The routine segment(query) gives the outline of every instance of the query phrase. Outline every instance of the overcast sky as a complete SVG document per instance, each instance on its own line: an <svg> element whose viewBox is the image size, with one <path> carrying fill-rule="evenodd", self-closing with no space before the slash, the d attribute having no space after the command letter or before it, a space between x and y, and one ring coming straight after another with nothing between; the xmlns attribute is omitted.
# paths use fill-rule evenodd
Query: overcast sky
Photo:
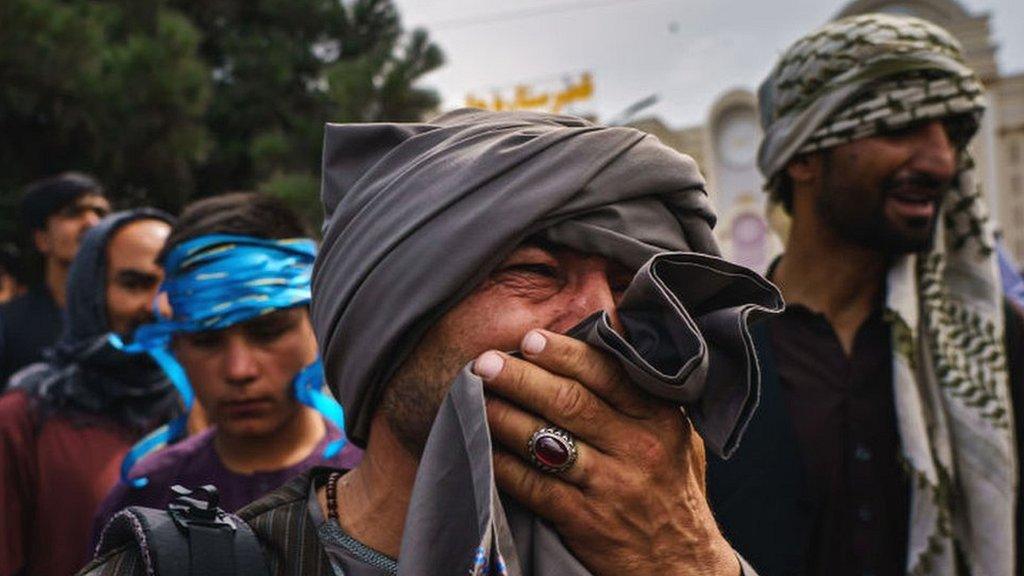
<svg viewBox="0 0 1024 576"><path fill-rule="evenodd" d="M446 109L463 105L467 92L487 96L495 87L509 94L516 83L528 82L538 90L556 89L564 80L588 69L594 73L595 93L592 100L578 106L574 112L595 112L605 121L633 103L655 93L661 100L641 115L658 114L671 126L680 127L702 123L715 96L735 86L755 89L783 48L803 34L833 17L848 2L836 0L463 0L396 0L407 28L425 26L448 57L446 66L423 81L440 92ZM997 51L997 60L1002 73L1024 72L1024 0L960 0L970 13L989 12Z"/></svg>

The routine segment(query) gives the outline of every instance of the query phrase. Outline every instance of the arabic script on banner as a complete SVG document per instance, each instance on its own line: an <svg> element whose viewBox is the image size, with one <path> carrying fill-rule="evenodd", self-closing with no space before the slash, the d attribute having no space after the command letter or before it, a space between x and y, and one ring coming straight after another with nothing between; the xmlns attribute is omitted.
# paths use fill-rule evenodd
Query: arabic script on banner
<svg viewBox="0 0 1024 576"><path fill-rule="evenodd" d="M588 100L593 96L594 90L593 78L591 73L583 72L577 82L569 82L563 89L546 92L535 92L530 86L522 84L515 86L511 95L503 95L499 92L495 92L490 99L480 98L473 94L468 94L465 101L467 106L478 108L498 111L528 109L537 109L557 113L561 112L566 106L574 103Z"/></svg>

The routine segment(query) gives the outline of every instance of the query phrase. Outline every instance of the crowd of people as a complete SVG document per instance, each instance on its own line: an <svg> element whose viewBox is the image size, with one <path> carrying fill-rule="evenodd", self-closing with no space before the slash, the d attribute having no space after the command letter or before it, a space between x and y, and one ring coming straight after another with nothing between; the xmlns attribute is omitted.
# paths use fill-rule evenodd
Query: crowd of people
<svg viewBox="0 0 1024 576"><path fill-rule="evenodd" d="M642 131L542 113L457 110L423 123L327 124L323 155L323 228L318 241L284 202L260 193L227 193L196 201L176 216L148 207L111 212L111 199L95 178L67 172L27 186L22 219L44 264L42 283L0 282L9 298L0 313L0 576L212 574L338 575L609 575L613 574L1010 576L1021 571L1021 430L1024 425L1024 315L1001 276L994 227L973 179L969 144L985 111L984 89L949 32L914 17L871 14L834 21L789 46L758 92L764 135L757 158L767 193L792 218L784 252L764 275L721 259L713 232L715 218L698 165Z"/></svg>

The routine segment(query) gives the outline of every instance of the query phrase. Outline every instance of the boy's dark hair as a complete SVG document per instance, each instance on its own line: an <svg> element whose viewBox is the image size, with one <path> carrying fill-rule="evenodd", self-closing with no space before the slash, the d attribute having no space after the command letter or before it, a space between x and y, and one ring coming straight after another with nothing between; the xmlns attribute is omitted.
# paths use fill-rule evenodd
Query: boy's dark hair
<svg viewBox="0 0 1024 576"><path fill-rule="evenodd" d="M173 228L158 258L161 262L175 245L197 237L213 234L229 234L244 235L267 239L282 239L309 236L309 232L299 216L280 199L259 192L234 192L203 199L187 205Z"/></svg>
<svg viewBox="0 0 1024 576"><path fill-rule="evenodd" d="M104 189L97 180L90 176L79 172L66 172L32 182L25 189L21 203L22 220L29 232L45 228L49 217L85 195L104 195Z"/></svg>

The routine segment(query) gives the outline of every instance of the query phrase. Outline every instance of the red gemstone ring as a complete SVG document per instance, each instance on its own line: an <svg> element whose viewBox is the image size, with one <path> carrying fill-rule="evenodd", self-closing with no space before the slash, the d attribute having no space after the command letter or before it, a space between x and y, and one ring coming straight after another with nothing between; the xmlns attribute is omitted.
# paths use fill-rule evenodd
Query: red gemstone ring
<svg viewBox="0 0 1024 576"><path fill-rule="evenodd" d="M566 430L552 426L540 427L530 438L527 445L529 454L534 465L545 472L558 474L565 471L574 465L578 457L578 450L572 435Z"/></svg>

